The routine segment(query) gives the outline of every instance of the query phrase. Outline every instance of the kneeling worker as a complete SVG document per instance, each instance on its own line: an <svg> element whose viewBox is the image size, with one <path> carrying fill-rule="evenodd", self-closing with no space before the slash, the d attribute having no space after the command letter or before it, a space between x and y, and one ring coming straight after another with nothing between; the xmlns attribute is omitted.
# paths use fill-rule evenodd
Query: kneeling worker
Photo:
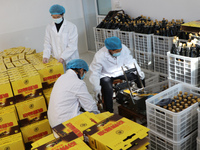
<svg viewBox="0 0 200 150"><path fill-rule="evenodd" d="M66 73L59 77L55 83L51 93L50 100L48 108L48 117L50 125L52 128L63 122L64 122L82 113L80 110L81 106L85 111L96 113L94 114L99 113L97 106L95 101L89 93L86 86L85 82L83 80L84 77L89 68L87 64L84 60L80 59L75 59L68 62L66 67L67 69Z"/></svg>
<svg viewBox="0 0 200 150"><path fill-rule="evenodd" d="M137 62L132 56L130 51L126 46L122 44L120 39L117 37L110 37L105 40L105 46L102 48L97 52L96 53L90 66L91 73L89 79L92 85L97 99L98 95L101 95L101 90L103 93L104 98L104 102L106 109L106 111L113 112L113 82L116 78L117 79L125 80L122 69L123 68L120 67L125 66L129 69L137 67L136 68L139 74L141 80L143 80L143 85L145 76L141 69L137 63ZM135 80L135 82L139 88L142 86L139 81L136 73L128 73L130 74L126 74L129 81L131 80Z"/></svg>

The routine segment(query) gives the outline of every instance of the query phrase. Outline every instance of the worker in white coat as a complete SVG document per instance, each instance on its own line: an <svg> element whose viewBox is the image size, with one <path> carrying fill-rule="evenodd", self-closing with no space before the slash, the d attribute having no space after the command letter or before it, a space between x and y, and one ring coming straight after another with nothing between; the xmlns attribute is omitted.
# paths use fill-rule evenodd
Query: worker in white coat
<svg viewBox="0 0 200 150"><path fill-rule="evenodd" d="M105 46L98 51L96 53L90 66L91 73L89 79L89 80L93 86L93 87L97 101L98 99L98 95L101 95L101 90L103 93L104 99L104 103L107 111L112 112L113 112L113 81L116 79L126 80L123 73L122 66L126 66L129 69L137 67L136 68L141 79L144 85L144 80L145 76L141 69L137 63L137 62L132 56L130 51L125 45L121 43L121 40L117 37L110 37L105 40ZM142 87L141 82L139 82L138 76L135 71L134 73L126 74L129 81L130 80L134 80L138 87Z"/></svg>
<svg viewBox="0 0 200 150"><path fill-rule="evenodd" d="M63 16L65 12L65 8L62 6L57 4L50 7L49 11L53 19L53 22L46 27L45 39L44 43L43 58L43 63L48 63L49 59L51 55L57 59L60 63L63 63L64 70L65 70L65 66L70 60L79 58L79 54L77 44L78 46L78 39L77 26L72 23L66 20Z"/></svg>
<svg viewBox="0 0 200 150"><path fill-rule="evenodd" d="M57 80L54 85L50 96L50 101L48 107L48 117L50 125L52 128L63 122L64 122L82 113L80 110L81 106L85 111L96 113L94 114L99 113L96 102L95 101L89 93L86 86L85 82L83 80L84 77L89 68L87 64L84 60L80 59L75 59L68 62L67 66L67 70L65 74L61 75Z"/></svg>

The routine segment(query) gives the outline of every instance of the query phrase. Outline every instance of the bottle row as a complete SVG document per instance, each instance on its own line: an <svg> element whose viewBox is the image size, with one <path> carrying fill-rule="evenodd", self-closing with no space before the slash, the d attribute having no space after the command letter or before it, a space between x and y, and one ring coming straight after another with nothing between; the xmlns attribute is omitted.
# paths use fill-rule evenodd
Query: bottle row
<svg viewBox="0 0 200 150"><path fill-rule="evenodd" d="M144 15L139 16L136 18L131 18L129 15L121 13L116 13L118 14L113 17L106 17L101 21L99 25L97 25L97 28L114 29L118 29L122 31L133 31L137 33L152 34L163 36L167 36L169 37L177 35L181 37L180 38L184 39L188 39L188 33L181 31L180 30L180 25L184 23L183 19L179 20L177 18L176 22L173 18L171 21L166 20L168 19L163 18L162 21L158 21L157 18L154 22L150 17L142 16Z"/></svg>
<svg viewBox="0 0 200 150"><path fill-rule="evenodd" d="M199 103L200 102L200 98L196 97L198 96L193 96L193 94L189 94L186 92L185 91L183 95L182 91L180 91L178 95L173 97L173 99L167 99L167 102L166 99L160 100L164 102L164 101L167 103L158 103L157 106L159 106L165 109L167 109L173 112L179 112L183 110L196 103L197 102Z"/></svg>
<svg viewBox="0 0 200 150"><path fill-rule="evenodd" d="M178 38L180 37L174 36L174 37L172 46L171 51L172 54L181 55L181 56L194 57L192 58L196 57L200 57L200 48L199 39L200 39L197 33L196 35L191 33L189 35L189 39L186 41L182 41Z"/></svg>

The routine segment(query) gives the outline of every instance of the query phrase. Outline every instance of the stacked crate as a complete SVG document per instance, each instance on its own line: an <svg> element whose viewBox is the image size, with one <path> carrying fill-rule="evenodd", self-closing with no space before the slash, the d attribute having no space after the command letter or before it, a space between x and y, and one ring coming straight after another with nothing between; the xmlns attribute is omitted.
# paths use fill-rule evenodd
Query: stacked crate
<svg viewBox="0 0 200 150"><path fill-rule="evenodd" d="M106 38L105 35L105 29L101 28L97 28L95 27L93 28L95 41L96 51L97 51L103 47L105 46L104 42Z"/></svg>
<svg viewBox="0 0 200 150"><path fill-rule="evenodd" d="M153 63L152 43L152 34L145 34L135 33L133 34L134 39L135 55L135 57L139 66L144 69L146 69L152 71L153 71L154 64Z"/></svg>
<svg viewBox="0 0 200 150"><path fill-rule="evenodd" d="M185 150L191 150L196 149L196 143L198 123L198 115L197 113L198 103L193 104L187 108L179 112L173 112L169 110L159 106L157 106L158 102L159 102L164 99L172 98L177 95L178 95L181 90L183 94L184 92L188 92L188 94L193 94L193 96L197 96L200 97L199 93L200 89L196 87L192 86L187 85L189 84L180 83L148 99L147 99L146 103L147 111L147 122L148 126L147 126L150 130L149 135L150 141L150 145L149 150L162 149Z"/></svg>
<svg viewBox="0 0 200 150"><path fill-rule="evenodd" d="M169 70L168 74L169 78L169 82L173 84L174 82L179 83L177 82L182 82L193 85L194 86L199 86L200 84L200 57L193 58L184 56L176 55L177 54L172 54L169 52L167 53L168 61L168 66Z"/></svg>
<svg viewBox="0 0 200 150"><path fill-rule="evenodd" d="M167 80L168 74L167 56L167 52L171 50L173 37L169 37L163 36L154 35L152 36L153 40L153 49L154 65L154 72L156 72L160 74L160 79L163 80Z"/></svg>

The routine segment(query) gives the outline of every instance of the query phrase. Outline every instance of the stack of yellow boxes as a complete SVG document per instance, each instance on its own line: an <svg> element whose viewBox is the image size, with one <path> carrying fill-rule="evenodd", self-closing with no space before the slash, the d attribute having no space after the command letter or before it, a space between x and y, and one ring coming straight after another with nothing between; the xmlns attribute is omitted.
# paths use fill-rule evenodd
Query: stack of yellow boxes
<svg viewBox="0 0 200 150"><path fill-rule="evenodd" d="M1 89L0 94L0 107L8 106L6 108L11 107L8 105L15 104L11 106L13 106L17 115L17 119L20 124L17 124L18 130L15 129L15 135L13 135L13 129L11 130L6 128L0 132L0 135L9 135L10 138L5 137L5 139L0 140L0 148L13 150L18 149L23 150L25 145L29 144L47 135L52 133L47 117L47 106L44 98L42 94L43 91L41 78L38 70L36 69L39 64L30 64L31 62L27 61L26 57L34 58L36 60L39 58L33 57L37 50L23 47L19 47L7 49L0 53L0 85ZM1 126L1 120L2 114L4 116L11 113L5 108L4 113L0 113L0 128ZM59 63L52 58L51 57L51 62L56 62L60 65L62 63ZM57 77L52 80L50 80L51 84L56 81ZM12 117L7 117L10 121L14 122ZM59 71L63 74L64 73L63 68ZM50 76L48 72L46 76L44 72L43 74L47 77ZM2 126L8 125L4 122L3 122ZM40 63L42 63L42 57L40 57ZM56 70L52 73L56 74ZM18 144L20 146L15 146Z"/></svg>
<svg viewBox="0 0 200 150"><path fill-rule="evenodd" d="M149 129L143 126L121 116L107 112L95 115L94 113L85 112L53 128L53 130L60 136L56 139L52 134L40 140L33 143L32 146L32 150L52 150L65 148L68 149L73 149L73 146L78 145L88 146L83 148L87 149L101 150L103 149L107 150L114 149L119 149L124 150L128 149L133 150L145 150L147 145L149 144L149 140L147 137ZM70 138L72 140L66 140Z"/></svg>
<svg viewBox="0 0 200 150"><path fill-rule="evenodd" d="M45 64L42 62L43 58L43 53L41 52L42 53L38 53L31 55L26 56L26 58L36 69L40 75L43 88L44 89L48 88L53 86L53 85L59 76L60 77L63 73L64 75L64 71L62 63L58 63L58 61L54 58L51 57L49 60L49 62Z"/></svg>

